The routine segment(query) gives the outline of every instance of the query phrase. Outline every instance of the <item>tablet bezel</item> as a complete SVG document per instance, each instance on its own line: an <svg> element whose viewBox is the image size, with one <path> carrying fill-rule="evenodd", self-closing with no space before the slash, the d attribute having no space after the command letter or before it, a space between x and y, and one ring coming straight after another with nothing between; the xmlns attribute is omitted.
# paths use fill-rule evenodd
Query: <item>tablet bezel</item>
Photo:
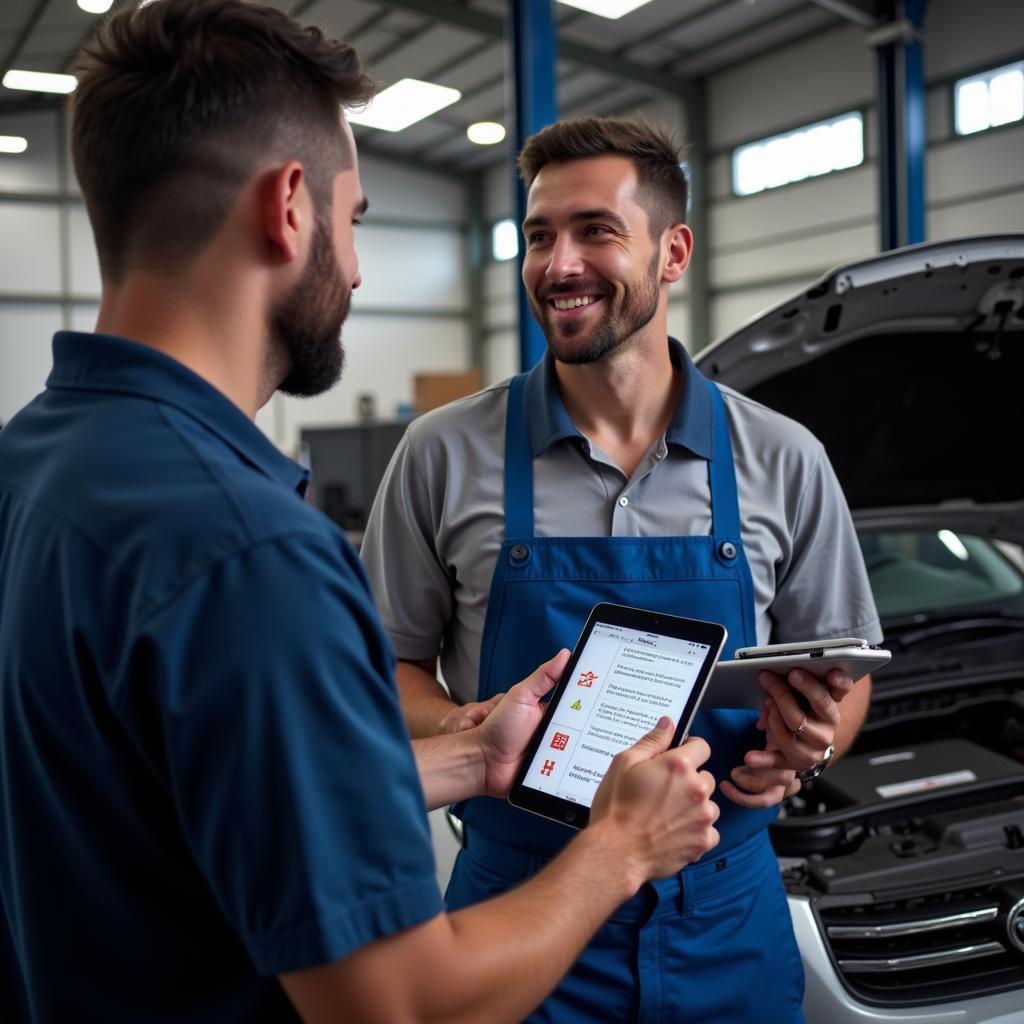
<svg viewBox="0 0 1024 1024"><path fill-rule="evenodd" d="M562 677L552 692L545 714L530 742L507 798L511 805L576 829L582 829L589 821L590 807L525 785L524 781L557 707L575 674L575 668L595 626L599 623L634 629L708 645L709 650L699 671L693 688L676 724L672 745L677 745L685 739L727 638L726 628L720 624L610 603L599 603L593 607L573 650Z"/></svg>

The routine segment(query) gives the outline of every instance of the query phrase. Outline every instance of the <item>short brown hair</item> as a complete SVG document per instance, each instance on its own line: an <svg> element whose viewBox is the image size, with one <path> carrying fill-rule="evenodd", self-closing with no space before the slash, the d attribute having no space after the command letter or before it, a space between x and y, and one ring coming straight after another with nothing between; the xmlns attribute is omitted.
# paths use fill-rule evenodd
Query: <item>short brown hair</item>
<svg viewBox="0 0 1024 1024"><path fill-rule="evenodd" d="M122 11L106 20L80 52L74 71L80 81L71 100L73 162L92 223L103 278L116 283L128 269L143 266L175 271L188 263L215 235L245 183L267 159L301 159L315 204L330 206L334 174L352 164L339 129L340 108L366 103L375 90L352 46L326 38L317 28L305 28L275 8L244 0L157 0Z"/></svg>
<svg viewBox="0 0 1024 1024"><path fill-rule="evenodd" d="M688 202L688 183L680 163L680 146L665 127L641 118L631 120L611 117L581 116L550 125L527 139L518 158L519 173L529 188L545 164L558 164L605 155L619 155L629 158L637 169L639 188L638 200L647 211L652 238L656 238L668 227L685 222Z"/></svg>

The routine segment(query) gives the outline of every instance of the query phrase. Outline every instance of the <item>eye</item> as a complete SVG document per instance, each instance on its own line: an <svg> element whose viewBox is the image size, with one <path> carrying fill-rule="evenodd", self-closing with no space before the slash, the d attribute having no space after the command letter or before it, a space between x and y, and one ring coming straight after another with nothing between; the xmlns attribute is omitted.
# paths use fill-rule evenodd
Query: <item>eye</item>
<svg viewBox="0 0 1024 1024"><path fill-rule="evenodd" d="M597 236L609 233L609 229L605 225L592 224L585 227L584 232L584 236Z"/></svg>
<svg viewBox="0 0 1024 1024"><path fill-rule="evenodd" d="M538 244L542 244L548 240L549 234L544 231L534 231L527 233L526 238L527 244L531 246Z"/></svg>

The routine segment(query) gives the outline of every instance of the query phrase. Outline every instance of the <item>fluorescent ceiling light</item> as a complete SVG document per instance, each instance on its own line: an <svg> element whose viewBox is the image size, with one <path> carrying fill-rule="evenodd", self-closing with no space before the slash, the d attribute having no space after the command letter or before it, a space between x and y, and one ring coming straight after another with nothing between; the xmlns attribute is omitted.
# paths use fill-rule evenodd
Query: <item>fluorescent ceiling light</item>
<svg viewBox="0 0 1024 1024"><path fill-rule="evenodd" d="M506 133L505 129L500 123L489 121L480 121L468 126L466 132L469 141L479 145L491 145L499 143L504 140Z"/></svg>
<svg viewBox="0 0 1024 1024"><path fill-rule="evenodd" d="M352 123L393 132L400 131L450 105L462 98L458 90L413 79L407 78L399 81L380 92L361 111L348 113L348 120Z"/></svg>
<svg viewBox="0 0 1024 1024"><path fill-rule="evenodd" d="M112 5L113 0L77 0L77 4L84 12L97 15L106 13Z"/></svg>
<svg viewBox="0 0 1024 1024"><path fill-rule="evenodd" d="M5 74L2 81L3 86L10 89L37 92L67 94L73 91L77 84L77 79L71 75L11 69Z"/></svg>
<svg viewBox="0 0 1024 1024"><path fill-rule="evenodd" d="M650 0L559 0L565 5L610 19L617 19L650 2Z"/></svg>
<svg viewBox="0 0 1024 1024"><path fill-rule="evenodd" d="M24 137L14 136L0 135L0 153L9 154L19 154L25 152L27 148L27 141Z"/></svg>

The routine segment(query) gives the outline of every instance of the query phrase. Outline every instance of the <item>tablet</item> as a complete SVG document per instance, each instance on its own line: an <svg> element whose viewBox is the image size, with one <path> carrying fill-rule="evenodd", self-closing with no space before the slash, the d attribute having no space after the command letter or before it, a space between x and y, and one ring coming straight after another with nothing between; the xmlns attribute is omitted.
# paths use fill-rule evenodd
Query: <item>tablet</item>
<svg viewBox="0 0 1024 1024"><path fill-rule="evenodd" d="M844 637L832 639L737 649L735 660L719 662L715 667L704 703L706 707L759 709L768 692L757 682L760 672L767 670L783 677L793 668L802 668L821 679L833 668L841 668L855 682L864 676L878 670L891 660L891 652L870 645L862 638Z"/></svg>
<svg viewBox="0 0 1024 1024"><path fill-rule="evenodd" d="M615 755L635 743L666 714L677 723L673 744L683 742L726 638L726 630L722 625L638 609L603 603L594 607L527 752L507 800L513 805L578 829L586 826L594 794Z"/></svg>

